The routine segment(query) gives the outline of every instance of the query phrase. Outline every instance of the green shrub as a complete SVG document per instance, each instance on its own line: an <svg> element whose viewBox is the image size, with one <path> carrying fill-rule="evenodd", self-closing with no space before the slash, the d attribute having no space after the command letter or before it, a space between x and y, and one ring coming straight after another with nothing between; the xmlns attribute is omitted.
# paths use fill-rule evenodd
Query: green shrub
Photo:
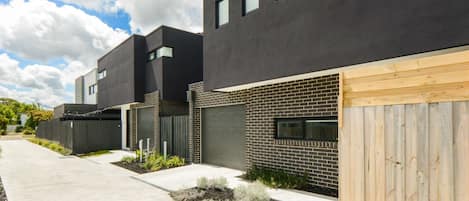
<svg viewBox="0 0 469 201"><path fill-rule="evenodd" d="M34 135L35 134L35 130L34 130L30 128L27 128L23 130L23 134L26 135Z"/></svg>
<svg viewBox="0 0 469 201"><path fill-rule="evenodd" d="M234 189L234 197L236 201L269 201L270 197L266 190L266 187L261 183L257 181L255 183L247 185L248 186L244 185L239 186Z"/></svg>
<svg viewBox="0 0 469 201"><path fill-rule="evenodd" d="M99 151L91 152L84 154L80 155L80 157L87 157L98 156L111 153L111 151L107 150L101 150Z"/></svg>
<svg viewBox="0 0 469 201"><path fill-rule="evenodd" d="M18 126L15 128L15 132L18 133L22 132L24 129L24 127L22 126Z"/></svg>
<svg viewBox="0 0 469 201"><path fill-rule="evenodd" d="M170 168L183 166L185 164L185 160L182 158L178 156L171 156L166 162L165 167Z"/></svg>
<svg viewBox="0 0 469 201"><path fill-rule="evenodd" d="M171 168L183 166L185 163L184 159L181 158L177 156L172 156L165 160L164 157L157 153L150 153L147 158L144 158L144 163L140 164L140 167L147 170L154 171L161 170L159 169L166 168ZM139 160L138 156L135 160Z"/></svg>
<svg viewBox="0 0 469 201"><path fill-rule="evenodd" d="M265 168L261 168L254 166L246 172L245 178L252 181L259 181L264 184L270 187L276 188L297 189L307 186L307 181L308 177L307 174L302 176L290 174L283 171Z"/></svg>
<svg viewBox="0 0 469 201"><path fill-rule="evenodd" d="M126 164L130 164L136 161L136 158L134 157L128 156L126 156L122 158L121 161L122 162Z"/></svg>
<svg viewBox="0 0 469 201"><path fill-rule="evenodd" d="M63 155L69 155L73 152L72 151L64 147L58 143L50 141L45 139L35 138L31 138L27 140L33 143L45 147L51 150L59 153Z"/></svg>
<svg viewBox="0 0 469 201"><path fill-rule="evenodd" d="M0 131L0 135L4 135L2 136L6 135L7 135L7 134L6 130L1 129Z"/></svg>

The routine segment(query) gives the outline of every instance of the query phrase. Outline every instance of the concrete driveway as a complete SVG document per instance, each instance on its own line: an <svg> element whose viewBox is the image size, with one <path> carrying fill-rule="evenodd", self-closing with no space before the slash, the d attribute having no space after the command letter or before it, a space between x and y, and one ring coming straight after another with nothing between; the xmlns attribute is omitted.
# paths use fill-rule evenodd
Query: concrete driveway
<svg viewBox="0 0 469 201"><path fill-rule="evenodd" d="M126 170L107 163L97 163L91 160L85 160L73 156L69 157L64 157L54 152L24 140L13 140L5 141L1 140L0 145L2 148L2 158L0 158L0 175L6 190L9 201L81 201L85 200L100 201L128 201L132 200L147 201L168 201L172 200L166 192L133 178L136 174Z"/></svg>

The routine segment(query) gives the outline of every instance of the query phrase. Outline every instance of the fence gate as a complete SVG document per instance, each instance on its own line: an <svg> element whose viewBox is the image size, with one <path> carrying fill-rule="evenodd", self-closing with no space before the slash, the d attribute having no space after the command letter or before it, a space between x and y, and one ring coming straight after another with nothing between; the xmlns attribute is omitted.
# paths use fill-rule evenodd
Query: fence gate
<svg viewBox="0 0 469 201"><path fill-rule="evenodd" d="M187 115L182 116L166 116L160 117L161 149L161 153L163 153L164 146L164 142L167 141L167 151L169 155L179 156L184 158L187 160L189 157L188 137L189 119Z"/></svg>
<svg viewBox="0 0 469 201"><path fill-rule="evenodd" d="M341 201L379 201L383 200L404 201L467 201L469 197L469 159L469 51L458 52L403 61L386 65L352 69L340 74L339 114L341 130L339 138L339 197Z"/></svg>

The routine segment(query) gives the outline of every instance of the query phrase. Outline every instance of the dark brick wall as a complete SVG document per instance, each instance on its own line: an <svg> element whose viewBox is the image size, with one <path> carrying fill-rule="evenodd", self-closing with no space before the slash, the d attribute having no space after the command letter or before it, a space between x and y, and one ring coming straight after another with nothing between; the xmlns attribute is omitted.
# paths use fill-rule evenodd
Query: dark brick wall
<svg viewBox="0 0 469 201"><path fill-rule="evenodd" d="M192 119L192 134L191 151L194 162L200 163L200 114L201 108L236 104L246 104L246 148L247 166L254 165L280 169L297 174L308 173L310 181L312 185L338 190L338 151L336 142L326 142L295 140L283 140L275 139L275 123L274 118L297 117L314 117L337 116L337 99L339 91L338 75L329 75L321 77L264 86L246 90L228 93L212 92L204 92L203 83L201 82L190 85L190 90L194 91L194 101L190 104L191 110L190 114Z"/></svg>

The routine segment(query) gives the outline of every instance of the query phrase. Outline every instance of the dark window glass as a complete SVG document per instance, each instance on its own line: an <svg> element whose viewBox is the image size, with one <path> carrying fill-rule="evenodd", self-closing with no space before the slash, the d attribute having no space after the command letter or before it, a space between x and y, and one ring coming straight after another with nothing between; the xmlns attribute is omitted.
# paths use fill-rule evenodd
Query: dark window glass
<svg viewBox="0 0 469 201"><path fill-rule="evenodd" d="M338 125L336 117L329 117L327 118L303 118L281 119L276 119L276 123L277 129L276 138L281 139L298 139L303 140L326 141L337 141L338 135Z"/></svg>
<svg viewBox="0 0 469 201"><path fill-rule="evenodd" d="M336 120L306 120L305 123L305 137L307 140L324 141L337 141L338 133L338 124Z"/></svg>
<svg viewBox="0 0 469 201"><path fill-rule="evenodd" d="M277 137L280 138L302 139L304 136L303 125L303 121L301 120L297 120L293 119L291 120L278 120L277 123Z"/></svg>
<svg viewBox="0 0 469 201"><path fill-rule="evenodd" d="M156 56L155 51L153 51L148 54L148 59L146 60L151 61L152 61L156 59Z"/></svg>

